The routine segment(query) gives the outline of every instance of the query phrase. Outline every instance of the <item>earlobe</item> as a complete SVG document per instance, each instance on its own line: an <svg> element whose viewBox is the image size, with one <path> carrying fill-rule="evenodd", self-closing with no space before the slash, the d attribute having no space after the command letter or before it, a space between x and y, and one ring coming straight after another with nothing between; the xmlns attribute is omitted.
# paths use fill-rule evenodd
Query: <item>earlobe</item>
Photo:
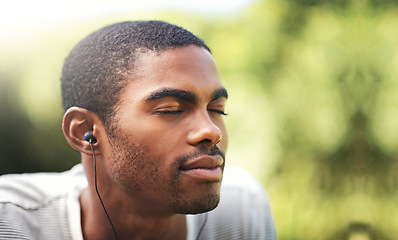
<svg viewBox="0 0 398 240"><path fill-rule="evenodd" d="M65 113L63 119L62 127L63 133L67 141L71 147L80 152L91 155L92 153L89 143L84 136L88 131L93 131L93 136L100 134L101 128L103 129L101 121L98 118L94 113L83 108L75 107L70 107ZM101 155L100 147L100 143L95 143L95 152L97 155Z"/></svg>

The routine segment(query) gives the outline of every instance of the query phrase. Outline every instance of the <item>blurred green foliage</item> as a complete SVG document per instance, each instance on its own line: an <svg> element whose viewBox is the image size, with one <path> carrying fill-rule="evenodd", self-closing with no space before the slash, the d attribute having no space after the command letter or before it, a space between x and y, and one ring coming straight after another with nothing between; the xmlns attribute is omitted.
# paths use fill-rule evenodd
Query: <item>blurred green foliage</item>
<svg viewBox="0 0 398 240"><path fill-rule="evenodd" d="M398 80L398 3L391 0L266 0L255 2L251 7L231 16L213 16L203 17L173 13L154 13L143 18L159 18L184 26L203 38L212 49L225 84L230 93L227 122L229 130L230 144L227 158L230 163L247 168L262 180L270 196L280 240L305 239L395 239L398 234L398 174L398 130ZM107 24L131 18L127 16L116 16L112 18L62 26L45 33L33 34L29 38L8 36L11 41L0 42L0 173L66 170L79 161L77 154L67 146L60 128L62 116L59 85L59 78L63 59L76 42L92 31Z"/></svg>

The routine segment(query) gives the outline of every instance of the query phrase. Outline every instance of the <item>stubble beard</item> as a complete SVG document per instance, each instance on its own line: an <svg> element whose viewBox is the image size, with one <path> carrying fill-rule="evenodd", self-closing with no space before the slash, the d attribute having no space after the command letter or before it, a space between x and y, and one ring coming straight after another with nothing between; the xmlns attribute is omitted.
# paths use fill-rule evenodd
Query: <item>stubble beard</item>
<svg viewBox="0 0 398 240"><path fill-rule="evenodd" d="M110 138L110 144L112 149L110 157L113 161L111 168L113 178L128 194L137 196L142 194L142 196L156 196L156 199L148 199L158 206L164 206L171 212L177 214L196 214L206 212L216 208L220 200L220 183L203 183L209 184L208 189L210 189L198 198L189 198L187 192L183 187L180 176L181 172L179 169L181 163L198 154L219 154L225 159L224 155L217 147L210 150L201 149L196 153L177 158L172 167L173 171L168 175L159 168L162 160L153 158L150 154L150 147L136 144L128 144L130 141L119 132L116 138ZM214 184L219 184L216 188ZM163 196L158 194L163 192Z"/></svg>

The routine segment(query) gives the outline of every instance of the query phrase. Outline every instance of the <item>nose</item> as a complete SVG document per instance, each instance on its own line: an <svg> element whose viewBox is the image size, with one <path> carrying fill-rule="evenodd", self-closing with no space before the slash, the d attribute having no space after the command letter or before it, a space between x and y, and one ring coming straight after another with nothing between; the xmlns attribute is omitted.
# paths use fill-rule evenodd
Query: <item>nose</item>
<svg viewBox="0 0 398 240"><path fill-rule="evenodd" d="M187 138L187 142L191 145L195 146L195 145L207 143L213 146L217 144L221 141L222 137L222 132L218 126L212 121L207 111L204 113L199 114L194 118L196 119L192 122L193 128L189 133Z"/></svg>

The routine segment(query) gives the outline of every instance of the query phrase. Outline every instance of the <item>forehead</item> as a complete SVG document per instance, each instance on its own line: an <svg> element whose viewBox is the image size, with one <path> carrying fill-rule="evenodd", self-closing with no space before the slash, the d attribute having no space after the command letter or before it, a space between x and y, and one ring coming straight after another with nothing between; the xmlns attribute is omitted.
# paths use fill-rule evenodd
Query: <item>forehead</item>
<svg viewBox="0 0 398 240"><path fill-rule="evenodd" d="M131 80L126 86L120 100L122 101L126 98L131 99L142 99L152 92L162 88L178 89L193 92L199 96L205 98L216 90L222 88L222 85L216 64L211 54L206 49L195 46L186 46L160 52L150 52L141 53L135 63L134 69L135 73Z"/></svg>

